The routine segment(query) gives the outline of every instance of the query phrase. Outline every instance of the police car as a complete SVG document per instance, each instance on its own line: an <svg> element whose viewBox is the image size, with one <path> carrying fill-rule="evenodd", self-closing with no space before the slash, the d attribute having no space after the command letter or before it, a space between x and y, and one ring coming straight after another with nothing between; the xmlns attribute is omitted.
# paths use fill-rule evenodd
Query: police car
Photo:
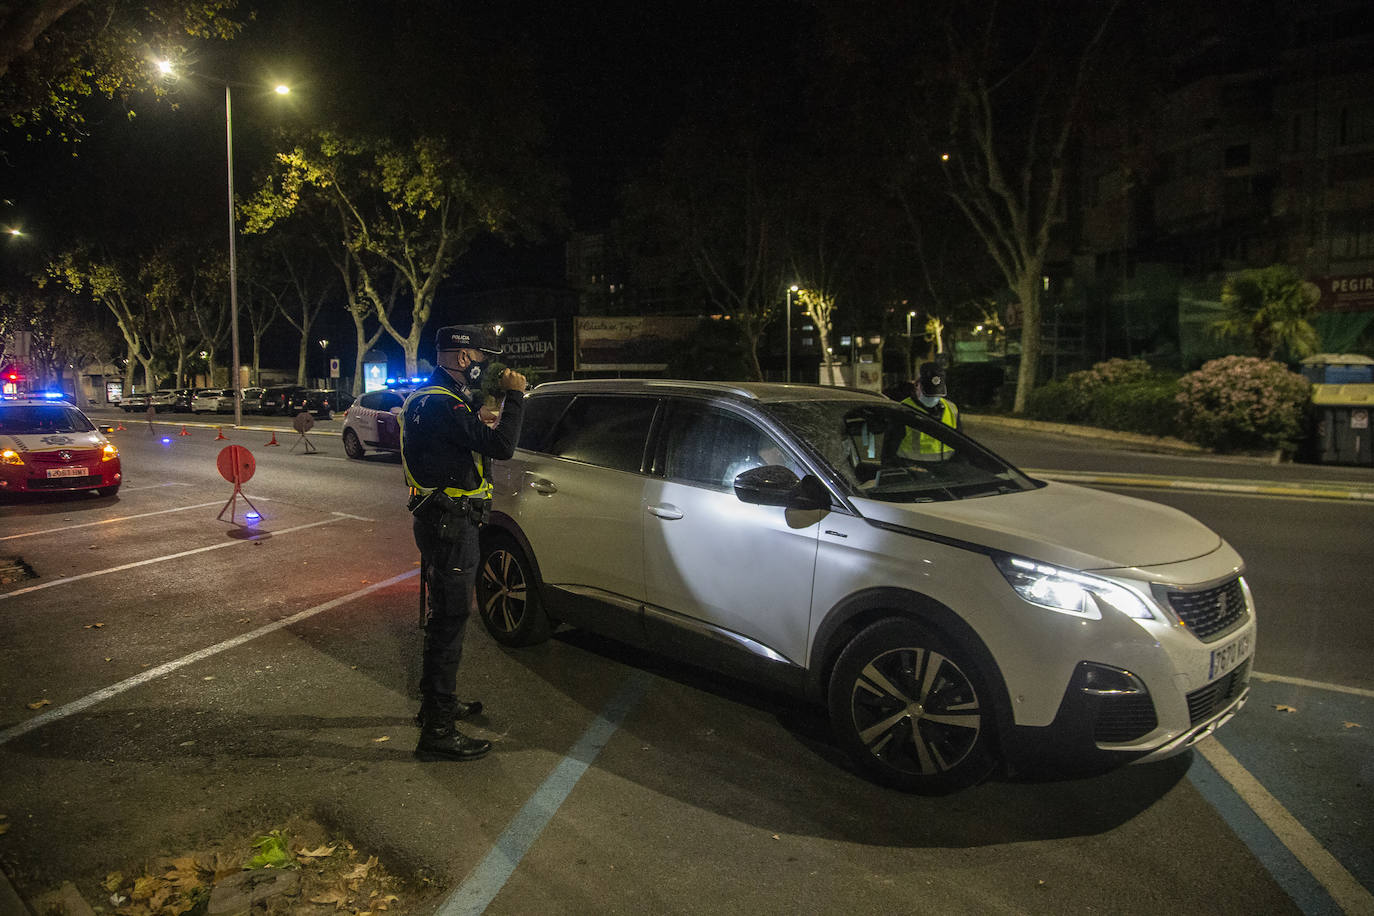
<svg viewBox="0 0 1374 916"><path fill-rule="evenodd" d="M31 397L0 400L0 493L41 493L94 490L103 496L115 495L121 483L122 473L118 450L83 412L68 402L55 397Z"/></svg>

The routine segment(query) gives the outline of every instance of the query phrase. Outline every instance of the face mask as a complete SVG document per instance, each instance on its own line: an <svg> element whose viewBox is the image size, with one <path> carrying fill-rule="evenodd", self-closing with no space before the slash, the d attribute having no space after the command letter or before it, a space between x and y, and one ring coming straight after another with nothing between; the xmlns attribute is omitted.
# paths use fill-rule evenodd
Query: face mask
<svg viewBox="0 0 1374 916"><path fill-rule="evenodd" d="M479 389L484 370L484 362L471 361L466 369L458 370L460 376L466 388Z"/></svg>
<svg viewBox="0 0 1374 916"><path fill-rule="evenodd" d="M937 397L931 397L923 395L918 395L918 401L923 405L929 408L937 405L940 399Z"/></svg>

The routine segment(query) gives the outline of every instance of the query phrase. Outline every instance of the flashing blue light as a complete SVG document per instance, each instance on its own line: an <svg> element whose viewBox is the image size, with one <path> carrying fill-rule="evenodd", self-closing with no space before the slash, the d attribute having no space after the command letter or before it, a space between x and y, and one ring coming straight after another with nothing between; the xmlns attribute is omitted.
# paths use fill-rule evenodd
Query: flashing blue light
<svg viewBox="0 0 1374 916"><path fill-rule="evenodd" d="M161 440L162 444L166 445L170 445L172 441L170 437L163 437Z"/></svg>
<svg viewBox="0 0 1374 916"><path fill-rule="evenodd" d="M245 519L249 521L256 521L261 518L260 514L254 511L251 511L245 514Z"/></svg>
<svg viewBox="0 0 1374 916"><path fill-rule="evenodd" d="M425 380L421 377L412 377L409 382L417 384Z"/></svg>
<svg viewBox="0 0 1374 916"><path fill-rule="evenodd" d="M390 378L386 379L386 385L391 385L395 384L396 380L394 378Z"/></svg>
<svg viewBox="0 0 1374 916"><path fill-rule="evenodd" d="M63 399L66 395L62 392L40 392L35 394L35 397L52 400L59 399Z"/></svg>

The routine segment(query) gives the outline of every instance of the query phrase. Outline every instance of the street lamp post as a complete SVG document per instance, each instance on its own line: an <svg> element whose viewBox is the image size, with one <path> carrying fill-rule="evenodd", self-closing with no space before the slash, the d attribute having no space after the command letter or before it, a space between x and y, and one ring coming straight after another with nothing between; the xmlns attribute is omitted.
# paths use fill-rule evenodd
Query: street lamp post
<svg viewBox="0 0 1374 916"><path fill-rule="evenodd" d="M915 355L914 348L914 343L912 337L912 320L917 314L915 310L909 310L906 316L906 332L908 347L909 376L914 374Z"/></svg>
<svg viewBox="0 0 1374 916"><path fill-rule="evenodd" d="M791 321L791 304L792 294L800 288L794 283L788 289L786 295L786 338L785 359L786 363L785 372L785 380L788 384L792 381L791 372L792 368L791 353L792 326Z"/></svg>

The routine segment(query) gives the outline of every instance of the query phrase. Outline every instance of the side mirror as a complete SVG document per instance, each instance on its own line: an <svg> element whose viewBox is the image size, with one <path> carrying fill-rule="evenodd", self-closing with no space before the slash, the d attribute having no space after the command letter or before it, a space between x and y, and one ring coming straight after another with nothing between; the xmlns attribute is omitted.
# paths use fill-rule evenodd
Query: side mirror
<svg viewBox="0 0 1374 916"><path fill-rule="evenodd" d="M737 498L746 503L803 510L827 509L830 505L829 495L819 480L811 475L799 480L793 471L781 465L767 465L743 472L734 479L734 488Z"/></svg>

